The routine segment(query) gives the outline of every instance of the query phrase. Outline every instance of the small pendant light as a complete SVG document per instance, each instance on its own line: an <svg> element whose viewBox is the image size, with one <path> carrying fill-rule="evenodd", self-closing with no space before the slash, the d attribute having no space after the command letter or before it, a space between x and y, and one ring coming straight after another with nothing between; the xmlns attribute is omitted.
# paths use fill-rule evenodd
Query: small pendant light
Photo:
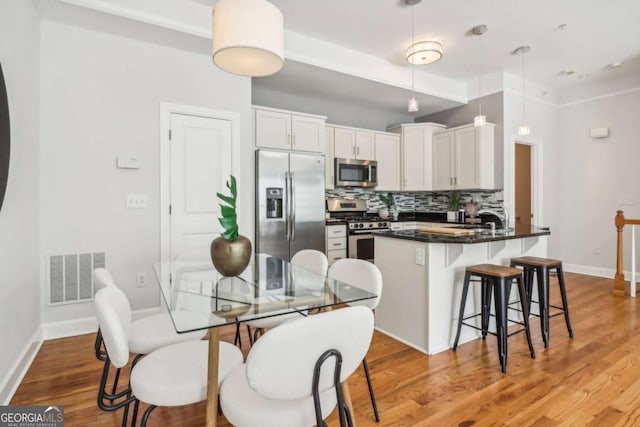
<svg viewBox="0 0 640 427"><path fill-rule="evenodd" d="M481 83L482 79L482 41L482 36L488 29L486 25L481 24L474 27L473 26L472 33L478 36L478 115L474 119L474 125L477 127L483 127L486 123L486 116L482 114L481 100L482 94L482 87Z"/></svg>
<svg viewBox="0 0 640 427"><path fill-rule="evenodd" d="M419 106L418 101L415 97L415 62L411 62L412 84L412 94L408 101L408 112L415 112L419 111ZM415 5L420 3L421 0L406 0L406 4L411 5L412 17L412 47L414 44L414 38L415 36L414 29L415 20L414 15L414 9Z"/></svg>

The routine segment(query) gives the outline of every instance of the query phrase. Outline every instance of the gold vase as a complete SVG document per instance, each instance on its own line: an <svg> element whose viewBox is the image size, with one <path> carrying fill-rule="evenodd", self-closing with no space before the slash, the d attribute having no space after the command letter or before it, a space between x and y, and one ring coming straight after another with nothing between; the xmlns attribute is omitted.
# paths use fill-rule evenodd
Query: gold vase
<svg viewBox="0 0 640 427"><path fill-rule="evenodd" d="M215 268L224 276L236 276L243 272L249 263L251 255L252 248L250 240L240 234L236 240L228 240L220 236L213 240L211 244L210 251L212 262Z"/></svg>

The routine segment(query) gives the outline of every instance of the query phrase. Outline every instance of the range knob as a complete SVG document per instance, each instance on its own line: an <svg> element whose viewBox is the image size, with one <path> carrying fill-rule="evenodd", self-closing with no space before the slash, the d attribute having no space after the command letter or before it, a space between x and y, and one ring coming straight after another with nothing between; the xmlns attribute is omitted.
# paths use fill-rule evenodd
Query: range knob
<svg viewBox="0 0 640 427"><path fill-rule="evenodd" d="M363 224L361 223L359 224L358 225L359 228L363 228Z"/></svg>

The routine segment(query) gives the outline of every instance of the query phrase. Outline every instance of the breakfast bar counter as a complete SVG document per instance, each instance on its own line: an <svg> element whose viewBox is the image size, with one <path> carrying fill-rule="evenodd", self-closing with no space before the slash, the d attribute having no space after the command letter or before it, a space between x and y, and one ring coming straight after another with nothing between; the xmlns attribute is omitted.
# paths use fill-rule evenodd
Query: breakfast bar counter
<svg viewBox="0 0 640 427"><path fill-rule="evenodd" d="M530 226L519 226L506 232L502 230L478 229L457 236L454 231L443 234L423 229L381 232L375 234L375 263L383 274L384 288L379 306L376 310L376 327L381 331L427 354L434 354L451 348L455 336L464 272L467 266L485 263L509 265L510 258L524 256L546 257L549 230ZM468 293L465 315L480 311L480 290ZM479 338L479 333L471 328L464 328L460 343ZM518 295L514 289L510 298L517 301Z"/></svg>

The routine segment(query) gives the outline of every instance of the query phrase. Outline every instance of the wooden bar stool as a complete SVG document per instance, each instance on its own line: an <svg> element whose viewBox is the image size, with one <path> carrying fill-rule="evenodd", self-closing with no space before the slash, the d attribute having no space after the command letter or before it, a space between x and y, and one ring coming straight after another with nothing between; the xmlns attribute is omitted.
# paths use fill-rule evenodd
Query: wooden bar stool
<svg viewBox="0 0 640 427"><path fill-rule="evenodd" d="M541 330L545 348L548 348L549 342L549 318L564 314L566 324L570 339L574 337L570 323L569 312L562 266L562 262L559 260L527 256L525 257L512 258L510 264L513 267L522 267L524 271L524 279L530 307L531 302L539 303L539 308L540 314L531 313L534 315L540 317ZM555 268L562 300L562 308L549 303L549 271ZM531 297L533 286L533 273L537 275L538 295L539 301L531 301ZM561 311L550 315L549 311L550 307Z"/></svg>
<svg viewBox="0 0 640 427"><path fill-rule="evenodd" d="M518 269L499 265L487 264L473 265L466 268L456 336L452 349L456 351L462 324L482 331L483 340L488 333L498 336L498 350L502 372L506 373L507 355L507 337L525 330L531 357L535 359L535 354L531 339L528 320L529 314L529 304L522 277L522 271ZM525 327L508 334L508 324L509 320L507 314L510 290L514 279L517 282L523 315L523 322L510 320ZM470 281L479 282L471 279L473 277L479 278L482 287L481 292L482 297L481 312L465 317L464 312ZM490 312L490 305L492 292L494 297L496 325L496 333L488 331ZM481 329L472 324L465 321L481 315Z"/></svg>

